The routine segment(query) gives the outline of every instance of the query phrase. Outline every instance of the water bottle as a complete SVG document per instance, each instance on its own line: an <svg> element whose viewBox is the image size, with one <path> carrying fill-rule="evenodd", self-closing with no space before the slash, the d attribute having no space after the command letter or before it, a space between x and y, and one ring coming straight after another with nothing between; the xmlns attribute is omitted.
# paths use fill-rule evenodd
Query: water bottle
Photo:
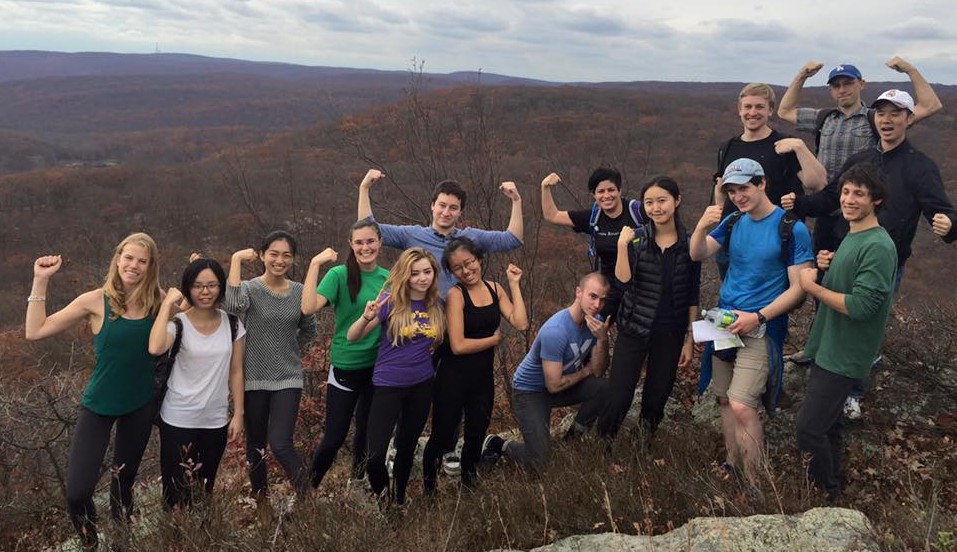
<svg viewBox="0 0 957 552"><path fill-rule="evenodd" d="M730 310L717 307L711 309L706 311L702 309L702 315L703 319L712 323L716 327L720 329L725 329L733 323L737 318L737 314Z"/></svg>
<svg viewBox="0 0 957 552"><path fill-rule="evenodd" d="M706 311L702 309L702 315L703 319L709 321L716 327L720 329L725 329L729 326L734 323L738 316L736 313L731 310L715 307ZM766 324L760 324L757 328L745 335L750 337L760 339L766 334Z"/></svg>

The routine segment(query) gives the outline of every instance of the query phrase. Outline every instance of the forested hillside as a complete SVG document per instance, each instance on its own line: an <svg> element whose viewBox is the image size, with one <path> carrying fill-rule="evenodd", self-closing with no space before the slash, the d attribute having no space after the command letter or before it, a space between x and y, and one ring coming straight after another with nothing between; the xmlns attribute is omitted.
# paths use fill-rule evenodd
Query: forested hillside
<svg viewBox="0 0 957 552"><path fill-rule="evenodd" d="M29 293L34 259L41 254L63 254L65 265L49 285L48 311L62 307L80 292L100 286L115 243L132 231L146 231L159 242L162 285L174 285L192 250L226 261L233 251L253 246L272 228L288 229L300 240L299 279L310 256L329 246L344 252L347 228L355 219L357 185L368 167L388 174L372 191L373 208L380 221L427 224L429 194L436 181L457 178L470 193L464 223L478 227L505 228L510 204L496 189L502 180L515 180L524 199L525 245L518 253L493 259L490 272L497 277L509 260L523 267L533 329L569 299L572 282L588 269L583 238L542 224L538 183L552 170L564 177L555 199L562 209L588 206L585 178L598 165L616 166L625 176L625 196L656 174L672 175L682 187L681 219L691 228L707 203L717 146L741 130L734 105L740 84L634 83L595 85L462 85L414 70L384 84L379 75L360 73L347 79L237 74L47 76L0 83L0 276L6 284L0 291L0 515L0 548L8 549L33 527L50 525L52 534L69 534L66 516L59 511L68 438L78 394L88 374L92 353L88 330L38 343L23 341L24 300ZM860 507L895 497L906 502L906 522L920 529L941 527L923 514L953 520L957 507L953 426L943 425L954 413L956 335L951 314L957 313L956 247L942 243L921 223L890 342L909 373L929 374L926 381L913 375L894 400L923 392L935 401L904 429L883 409L854 458L861 482ZM753 507L706 505L699 496L657 512L638 505L616 514L595 506L598 516L556 528L537 529L515 541L522 546L584 529L585 521L630 532L661 532L695 514L757 512ZM957 200L957 88L939 88L945 111L912 130L911 141L939 163L951 199ZM892 534L885 542L902 549L925 543L888 526L896 513L879 502L866 512ZM477 544L475 534L504 546L507 538L472 520L455 531L456 542ZM512 335L501 356L503 374L519 359L534 332ZM307 391L304 442L318 435L318 387ZM794 475L801 461L781 440L771 459L783 473ZM328 368L321 340L307 363L317 386ZM683 444L676 429L676 455L710 455L714 447ZM429 540L427 536L403 534L403 546L410 550ZM771 507L792 512L813 502L805 492L800 501ZM707 302L714 301L714 269L705 268ZM499 502L483 495L480 512L490 518ZM808 104L827 105L822 89L805 94ZM624 485L611 491L614 500L634 501ZM796 332L806 331L810 308L797 315ZM614 465L625 471L647 469L629 459ZM876 472L864 472L877 457L887 463ZM662 480L680 485L680 473L670 471ZM911 512L929 504L932 493L934 514ZM933 347L914 344L922 336L933 336ZM867 96L876 96L882 85L869 82ZM883 444L904 449L882 453ZM692 404L686 389L680 400ZM504 413L495 422L507 427ZM912 468L915 481L903 480Z"/></svg>

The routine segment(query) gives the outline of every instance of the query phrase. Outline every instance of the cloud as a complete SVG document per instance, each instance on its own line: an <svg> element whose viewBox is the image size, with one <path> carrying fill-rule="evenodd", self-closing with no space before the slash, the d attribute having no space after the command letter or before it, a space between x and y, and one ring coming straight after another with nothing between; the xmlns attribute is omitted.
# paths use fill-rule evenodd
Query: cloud
<svg viewBox="0 0 957 552"><path fill-rule="evenodd" d="M486 9L448 5L423 14L413 21L428 32L451 38L461 38L471 36L496 34L507 32L510 27L508 19Z"/></svg>
<svg viewBox="0 0 957 552"><path fill-rule="evenodd" d="M795 32L781 24L773 21L759 22L742 19L718 19L709 22L704 25L708 30L707 34L720 37L724 41L731 43L779 43L794 40L797 36Z"/></svg>
<svg viewBox="0 0 957 552"><path fill-rule="evenodd" d="M426 60L428 71L445 72L483 68L488 72L561 81L656 80L766 81L786 85L805 60L818 59L830 66L850 59L869 76L889 74L882 62L897 54L916 64L931 82L957 82L957 69L951 50L957 36L957 13L950 0L922 0L918 17L887 17L887 13L899 13L888 0L872 0L865 12L858 5L822 0L810 0L800 11L778 3L718 3L708 0L654 3L608 0L409 0L0 0L0 49L101 50L125 52L151 51L157 41L165 51L320 65L404 69L412 57Z"/></svg>
<svg viewBox="0 0 957 552"><path fill-rule="evenodd" d="M890 38L902 40L952 40L957 37L957 33L939 24L935 21L924 18L915 18L892 28L886 32L886 36Z"/></svg>

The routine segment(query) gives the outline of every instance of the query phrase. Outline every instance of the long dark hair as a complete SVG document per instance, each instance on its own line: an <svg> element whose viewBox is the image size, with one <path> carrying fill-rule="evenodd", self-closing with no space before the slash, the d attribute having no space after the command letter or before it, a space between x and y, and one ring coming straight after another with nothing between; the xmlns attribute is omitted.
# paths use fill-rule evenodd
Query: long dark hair
<svg viewBox="0 0 957 552"><path fill-rule="evenodd" d="M358 220L350 229L349 239L350 241L350 251L346 260L347 286L351 300L355 305L361 286L361 270L354 252L351 247L351 242L355 231L364 228L372 228L375 232L380 243L381 248L381 232L379 226L371 217Z"/></svg>

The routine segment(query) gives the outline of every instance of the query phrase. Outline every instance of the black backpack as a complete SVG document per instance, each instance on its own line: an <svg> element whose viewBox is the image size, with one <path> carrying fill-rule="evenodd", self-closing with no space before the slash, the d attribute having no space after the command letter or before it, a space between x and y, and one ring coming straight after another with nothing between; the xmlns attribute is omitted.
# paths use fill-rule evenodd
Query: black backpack
<svg viewBox="0 0 957 552"><path fill-rule="evenodd" d="M823 127L827 119L833 115L841 112L836 107L829 109L822 109L818 111L815 126L815 155L819 152L821 133ZM875 111L872 109L867 109L867 119L875 144L879 139L879 135L875 121Z"/></svg>
<svg viewBox="0 0 957 552"><path fill-rule="evenodd" d="M171 320L175 327L175 337L172 345L166 353L155 357L153 380L153 396L155 407L154 423L159 426L160 418L160 407L168 389L168 380L175 362L176 356L181 348L183 329L182 321L177 317L173 317ZM238 318L232 314L228 314L231 336L231 342L235 341L238 329Z"/></svg>
<svg viewBox="0 0 957 552"><path fill-rule="evenodd" d="M779 222L779 235L781 242L780 260L785 267L789 266L789 261L793 254L794 246L793 234L794 226L798 219L792 212L786 211L784 215ZM731 237L734 226L744 213L736 211L730 215L727 223L726 236L724 241L722 247L726 255L730 256L731 242Z"/></svg>

